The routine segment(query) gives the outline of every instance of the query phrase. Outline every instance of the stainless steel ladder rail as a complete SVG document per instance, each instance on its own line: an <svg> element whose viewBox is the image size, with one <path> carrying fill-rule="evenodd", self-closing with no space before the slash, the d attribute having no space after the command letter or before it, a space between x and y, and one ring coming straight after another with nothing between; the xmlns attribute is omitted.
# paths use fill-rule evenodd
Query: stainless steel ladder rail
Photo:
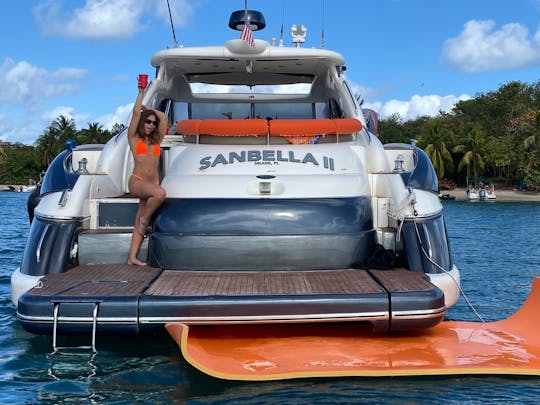
<svg viewBox="0 0 540 405"><path fill-rule="evenodd" d="M59 313L60 304L71 303L83 303L86 301L59 301L57 302L53 302L54 305L53 310L53 336L52 334L53 342L52 341L53 349L53 353L61 349L75 348L78 349L91 349L93 353L97 353L96 346L96 339L97 319L99 308L100 301L95 301L92 313L92 331L91 346L57 346L57 331L59 320L58 312Z"/></svg>

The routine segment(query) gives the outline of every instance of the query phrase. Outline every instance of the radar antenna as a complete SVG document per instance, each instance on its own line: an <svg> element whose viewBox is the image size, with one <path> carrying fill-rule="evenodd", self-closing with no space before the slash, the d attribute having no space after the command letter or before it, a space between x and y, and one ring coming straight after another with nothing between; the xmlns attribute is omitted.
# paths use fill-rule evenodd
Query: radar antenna
<svg viewBox="0 0 540 405"><path fill-rule="evenodd" d="M171 9L170 7L169 0L167 0L167 3L170 20L173 37L174 43L174 47L176 47L178 46L178 42L176 38L175 32L174 25L172 17Z"/></svg>
<svg viewBox="0 0 540 405"><path fill-rule="evenodd" d="M307 29L304 25L300 24L294 24L291 28L291 30L292 42L296 44L296 47L300 47L302 43L304 43L306 38L307 30Z"/></svg>

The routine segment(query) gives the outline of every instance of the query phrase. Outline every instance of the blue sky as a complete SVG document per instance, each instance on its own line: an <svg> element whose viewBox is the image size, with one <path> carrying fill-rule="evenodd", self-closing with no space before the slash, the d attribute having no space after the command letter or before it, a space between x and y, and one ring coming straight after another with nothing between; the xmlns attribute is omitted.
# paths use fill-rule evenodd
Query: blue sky
<svg viewBox="0 0 540 405"><path fill-rule="evenodd" d="M308 29L305 46L320 47L322 29L324 24L325 48L341 52L347 60L347 77L356 92L365 99L364 105L376 109L383 118L397 112L404 120L423 115L436 115L440 109L449 111L457 100L471 98L478 94L497 90L501 84L516 80L531 84L540 80L540 0L289 0L249 0L248 7L264 12L267 28L255 33L255 38L268 40L279 35L283 19L285 45L290 45L290 26L303 23ZM154 74L149 61L154 52L174 45L166 0L22 0L2 2L3 21L0 27L2 42L0 50L0 140L32 144L60 114L74 118L78 129L87 127L89 122L98 122L108 129L116 122L126 123L136 92L136 77L138 73ZM170 0L178 43L184 46L219 45L240 35L227 27L230 12L244 7L243 0Z"/></svg>

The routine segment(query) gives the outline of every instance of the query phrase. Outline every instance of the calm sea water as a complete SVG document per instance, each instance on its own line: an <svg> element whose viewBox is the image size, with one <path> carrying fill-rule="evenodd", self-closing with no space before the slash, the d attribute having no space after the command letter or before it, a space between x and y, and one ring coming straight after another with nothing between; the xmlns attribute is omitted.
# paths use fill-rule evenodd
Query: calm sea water
<svg viewBox="0 0 540 405"><path fill-rule="evenodd" d="M94 356L86 353L51 354L51 337L30 335L20 327L14 316L15 309L10 299L10 274L20 261L29 226L27 217L25 193L0 193L1 218L0 251L0 404L40 403L74 403L93 404L166 403L213 404L236 403L248 404L367 403L429 404L434 403L537 403L540 398L540 377L502 377L482 376L312 379L271 382L227 382L205 376L190 366L182 359L176 346L165 332L152 337L98 338L98 354ZM467 296L487 322L504 318L518 309L527 296L534 276L540 276L540 203L474 203L447 201L445 205L447 224L452 246L454 260L462 270L462 286ZM477 320L461 298L457 305L449 310L448 318L455 320Z"/></svg>

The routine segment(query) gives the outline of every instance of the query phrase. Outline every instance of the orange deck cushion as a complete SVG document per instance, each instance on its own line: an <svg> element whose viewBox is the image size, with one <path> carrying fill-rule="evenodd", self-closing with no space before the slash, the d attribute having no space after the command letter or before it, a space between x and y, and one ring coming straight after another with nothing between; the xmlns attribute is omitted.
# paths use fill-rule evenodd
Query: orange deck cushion
<svg viewBox="0 0 540 405"><path fill-rule="evenodd" d="M266 119L243 119L223 120L219 119L215 120L205 120L187 119L178 122L176 128L177 133L185 135L202 135L227 136L238 136L267 135L268 128Z"/></svg>
<svg viewBox="0 0 540 405"><path fill-rule="evenodd" d="M177 122L176 129L176 133L187 135L202 135L200 134L219 136L243 136L264 135L292 137L310 137L314 135L327 135L346 134L361 131L362 125L359 120L352 118L344 118L342 119L277 119L268 121L264 119L238 119L226 120L216 119L208 120L188 119Z"/></svg>
<svg viewBox="0 0 540 405"><path fill-rule="evenodd" d="M198 135L200 134L199 129L201 121L202 120L186 119L185 120L181 120L177 122L176 127L176 132L177 134L188 135Z"/></svg>
<svg viewBox="0 0 540 405"><path fill-rule="evenodd" d="M339 119L334 119L336 126L336 134L347 134L357 132L361 130L362 126L361 122L357 119L351 118L343 118Z"/></svg>
<svg viewBox="0 0 540 405"><path fill-rule="evenodd" d="M351 118L347 119L293 119L289 120L281 119L273 120L269 121L270 135L273 136L301 136L324 135L330 135L350 133L359 131L362 127L361 122L356 119Z"/></svg>
<svg viewBox="0 0 540 405"><path fill-rule="evenodd" d="M273 136L310 136L320 134L320 135L327 134L331 134L335 133L335 125L332 119L277 119L269 121L270 135Z"/></svg>

